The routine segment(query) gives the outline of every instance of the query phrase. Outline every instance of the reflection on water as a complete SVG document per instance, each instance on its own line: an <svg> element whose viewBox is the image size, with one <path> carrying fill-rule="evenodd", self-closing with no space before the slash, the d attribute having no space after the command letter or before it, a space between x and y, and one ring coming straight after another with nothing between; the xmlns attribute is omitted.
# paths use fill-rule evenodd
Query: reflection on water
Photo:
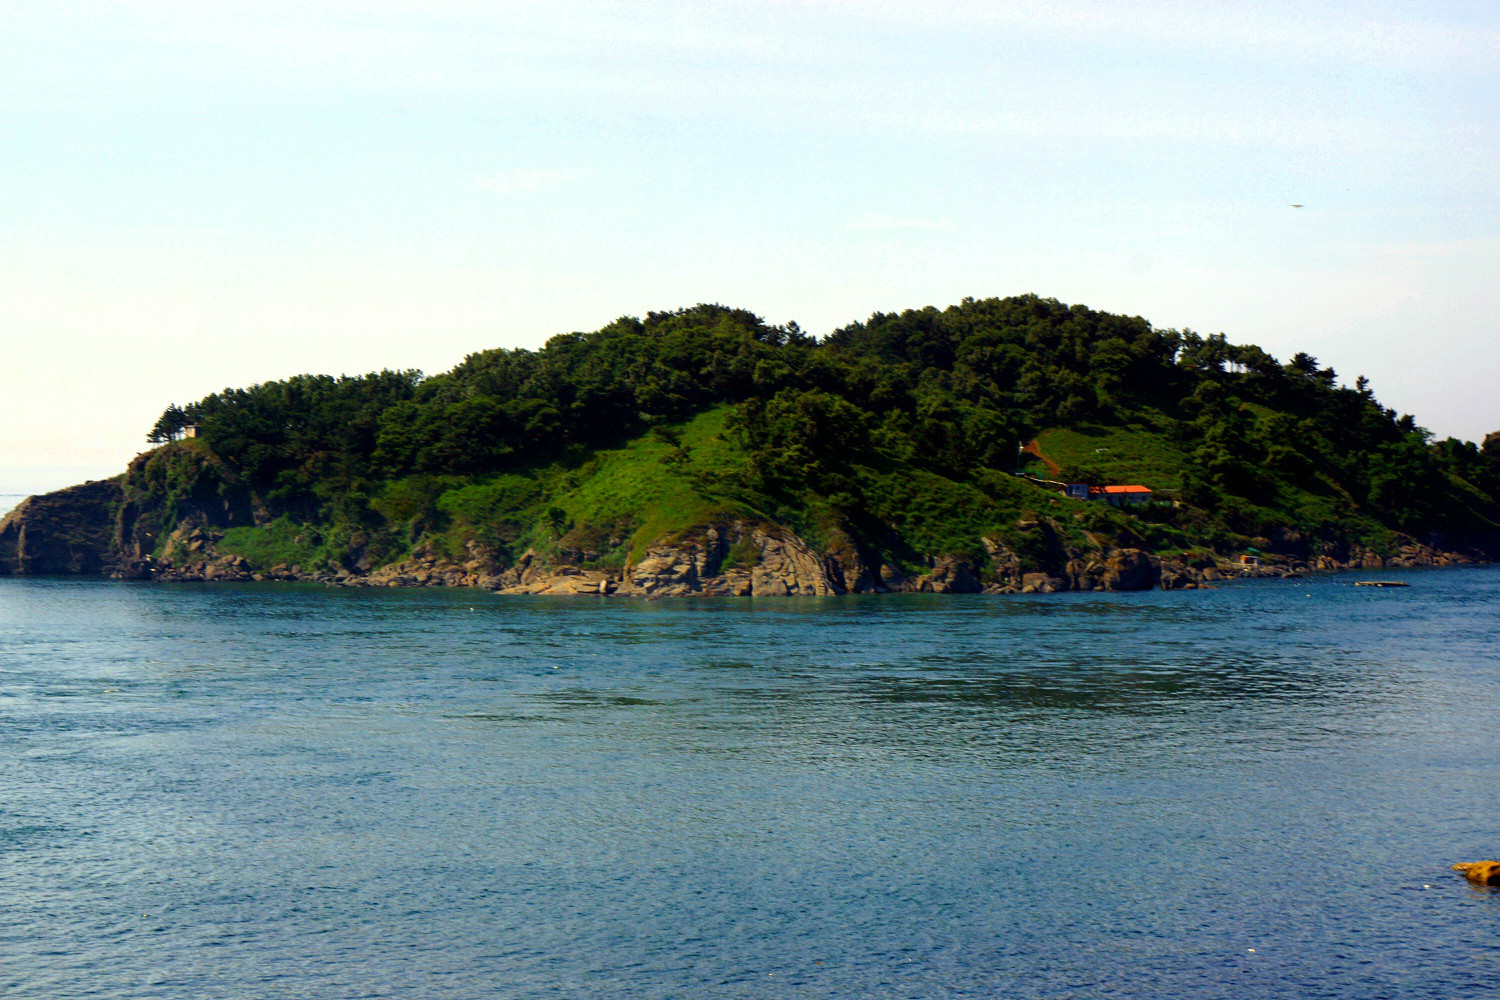
<svg viewBox="0 0 1500 1000"><path fill-rule="evenodd" d="M1471 996L1500 969L1500 895L1451 877L1446 865L1495 853L1500 571L1414 573L1408 591L1355 590L1349 577L1235 586L1214 592L995 598L915 597L657 602L498 599L486 594L0 580L0 723L9 757L0 785L0 992L8 996L935 996Z"/></svg>

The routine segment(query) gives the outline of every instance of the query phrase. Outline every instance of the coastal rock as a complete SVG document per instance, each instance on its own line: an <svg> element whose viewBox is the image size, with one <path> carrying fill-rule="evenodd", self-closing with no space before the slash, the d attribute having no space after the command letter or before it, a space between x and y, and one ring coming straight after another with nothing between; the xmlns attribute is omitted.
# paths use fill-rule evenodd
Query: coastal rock
<svg viewBox="0 0 1500 1000"><path fill-rule="evenodd" d="M752 581L750 571L736 569L727 571L724 575L726 593L731 596L749 596L752 592Z"/></svg>
<svg viewBox="0 0 1500 1000"><path fill-rule="evenodd" d="M835 594L847 592L849 574L873 590L876 574L852 551L820 555L797 536L774 525L736 523L716 525L672 541L649 546L640 560L617 575L601 570L584 570L572 565L545 568L529 550L517 563L518 580L502 581L501 592L530 594L603 593L656 598L692 595L718 596ZM753 551L755 557L746 564L726 566L731 547Z"/></svg>
<svg viewBox="0 0 1500 1000"><path fill-rule="evenodd" d="M1130 591L1154 589L1159 585L1161 578L1160 559L1133 547L1113 551L1108 554L1100 580L1104 589L1115 591Z"/></svg>
<svg viewBox="0 0 1500 1000"><path fill-rule="evenodd" d="M1105 550L1093 557L1069 559L1064 568L1065 580L1061 589L1071 589L1081 591L1126 591L1154 589L1163 582L1162 564L1159 558L1135 548L1117 548ZM1174 589L1184 589L1190 580L1185 569L1170 576ZM1027 574L1023 581L1023 589L1027 579L1037 574Z"/></svg>
<svg viewBox="0 0 1500 1000"><path fill-rule="evenodd" d="M883 588L888 591L895 592L902 592L910 589L910 582L904 574L896 566L888 564L882 564L879 569L879 577Z"/></svg>
<svg viewBox="0 0 1500 1000"><path fill-rule="evenodd" d="M1026 594L1039 593L1053 593L1068 589L1066 581L1048 574L1039 572L1024 574L1021 581L1020 593Z"/></svg>
<svg viewBox="0 0 1500 1000"><path fill-rule="evenodd" d="M1022 562L1018 554L1001 539L986 536L981 539L989 561L990 572L998 587L1017 586L1023 573Z"/></svg>
<svg viewBox="0 0 1500 1000"><path fill-rule="evenodd" d="M561 596L600 595L612 593L618 586L600 571L585 571L563 574L535 576L529 583L504 588L502 592L513 594L527 594L541 596Z"/></svg>
<svg viewBox="0 0 1500 1000"><path fill-rule="evenodd" d="M1469 863L1458 863L1451 866L1451 870L1462 872L1470 883L1482 885L1500 885L1500 862L1492 860L1487 860Z"/></svg>
<svg viewBox="0 0 1500 1000"><path fill-rule="evenodd" d="M983 586L964 562L954 557L944 556L936 559L931 573L926 576L921 588L923 592L951 594L970 594L983 592Z"/></svg>
<svg viewBox="0 0 1500 1000"><path fill-rule="evenodd" d="M759 558L750 571L751 594L755 596L797 595L827 595L844 592L836 588L828 578L821 559L804 541L791 533L766 526L753 529L752 538L759 550Z"/></svg>
<svg viewBox="0 0 1500 1000"><path fill-rule="evenodd" d="M824 578L834 593L858 593L879 592L887 589L879 572L878 560L868 557L847 533L839 529L833 529L828 534L821 560Z"/></svg>
<svg viewBox="0 0 1500 1000"><path fill-rule="evenodd" d="M123 490L116 481L94 481L48 494L27 498L0 521L0 575L85 574L108 574L120 567L119 554L114 544L114 514L123 502Z"/></svg>
<svg viewBox="0 0 1500 1000"><path fill-rule="evenodd" d="M626 584L631 591L650 596L665 596L698 591L702 580L717 555L719 537L705 535L699 538L685 540L678 544L648 547L643 558L637 564L626 571Z"/></svg>
<svg viewBox="0 0 1500 1000"><path fill-rule="evenodd" d="M1103 589L1101 581L1105 568L1104 563L1097 559L1074 558L1069 560L1064 567L1064 578L1068 589L1080 591L1089 591Z"/></svg>
<svg viewBox="0 0 1500 1000"><path fill-rule="evenodd" d="M1164 590L1175 590L1196 588L1197 582L1191 571L1186 568L1178 566L1168 567L1162 566L1160 586Z"/></svg>

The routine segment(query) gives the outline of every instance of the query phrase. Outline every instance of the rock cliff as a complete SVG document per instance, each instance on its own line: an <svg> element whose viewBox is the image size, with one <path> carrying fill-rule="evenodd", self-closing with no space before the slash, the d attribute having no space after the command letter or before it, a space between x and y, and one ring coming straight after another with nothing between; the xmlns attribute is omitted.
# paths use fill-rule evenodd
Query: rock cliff
<svg viewBox="0 0 1500 1000"><path fill-rule="evenodd" d="M709 596L826 595L848 593L843 565L831 557L822 557L796 535L775 525L736 522L704 528L683 538L650 546L639 561L616 573L602 570L585 571L569 568L548 570L535 566L530 552L521 559L525 566L515 583L499 588L508 593L546 594L573 593L614 593L633 596L660 597L700 594Z"/></svg>
<svg viewBox="0 0 1500 1000"><path fill-rule="evenodd" d="M45 495L29 497L0 521L0 575L35 575L68 574L107 575L117 571L120 561L115 535L117 513L123 503L123 491L118 481L94 481Z"/></svg>

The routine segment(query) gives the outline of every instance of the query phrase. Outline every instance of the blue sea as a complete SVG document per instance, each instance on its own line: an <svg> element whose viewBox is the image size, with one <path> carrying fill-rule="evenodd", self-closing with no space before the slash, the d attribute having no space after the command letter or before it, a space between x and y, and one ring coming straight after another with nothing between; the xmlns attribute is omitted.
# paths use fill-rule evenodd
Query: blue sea
<svg viewBox="0 0 1500 1000"><path fill-rule="evenodd" d="M0 578L0 994L7 998L956 997L1484 997L1500 984L1500 890L1470 888L1448 865L1500 855L1500 569L1386 572L1409 589L1354 588L1359 573L1171 593L680 600L507 598L455 590L357 591L286 585L164 585Z"/></svg>

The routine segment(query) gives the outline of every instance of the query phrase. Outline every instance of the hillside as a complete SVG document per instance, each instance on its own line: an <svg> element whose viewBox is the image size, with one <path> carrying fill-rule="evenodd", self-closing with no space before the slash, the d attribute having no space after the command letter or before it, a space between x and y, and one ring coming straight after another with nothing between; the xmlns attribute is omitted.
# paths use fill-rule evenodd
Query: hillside
<svg viewBox="0 0 1500 1000"><path fill-rule="evenodd" d="M156 445L110 484L91 484L88 510L34 499L0 522L0 572L107 572L126 577L319 579L352 583L447 583L546 592L832 593L882 589L997 590L1197 585L1252 550L1268 571L1494 558L1500 551L1500 442L1433 441L1413 418L1382 408L1362 378L1350 389L1306 353L1282 363L1258 348L1024 295L874 316L817 340L744 311L706 305L617 321L594 333L558 335L538 351L484 350L443 375L388 370L361 377L295 376L168 407L149 435ZM37 555L64 524L73 546L66 557ZM1151 491L1140 504L1104 490L1128 485ZM1090 483L1095 499L1069 499L1064 483Z"/></svg>

